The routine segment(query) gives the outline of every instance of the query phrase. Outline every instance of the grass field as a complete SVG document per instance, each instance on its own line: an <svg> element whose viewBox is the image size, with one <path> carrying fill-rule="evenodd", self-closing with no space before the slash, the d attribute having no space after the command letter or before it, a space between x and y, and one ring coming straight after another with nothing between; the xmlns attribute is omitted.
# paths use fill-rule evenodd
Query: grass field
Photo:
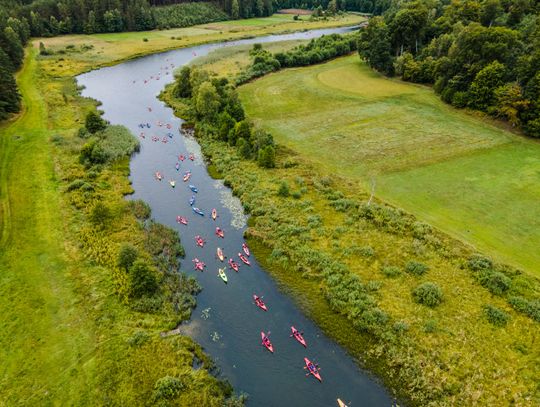
<svg viewBox="0 0 540 407"><path fill-rule="evenodd" d="M305 30L359 24L367 18L353 14L348 14L323 21L292 20L291 16L277 14L270 17L244 20L227 21L190 27L167 30L158 30L143 32L131 32L85 35L69 35L50 38L36 39L33 44L37 47L41 41L50 50L56 54L48 57L50 63L49 70L55 75L68 75L81 72L101 66L116 63L125 59L147 54L209 42L233 40L249 37ZM81 51L82 46L90 48Z"/></svg>
<svg viewBox="0 0 540 407"><path fill-rule="evenodd" d="M313 67L292 69L273 74L241 87L240 93L249 116L271 132L279 143L290 148L315 165L350 182L352 190L359 184L366 191L374 179L376 193L379 197L407 210L443 230L472 244L495 258L518 266L535 273L540 273L540 208L536 203L540 200L540 143L512 134L493 121L457 110L445 104L428 88L384 78L373 72L354 55Z"/></svg>

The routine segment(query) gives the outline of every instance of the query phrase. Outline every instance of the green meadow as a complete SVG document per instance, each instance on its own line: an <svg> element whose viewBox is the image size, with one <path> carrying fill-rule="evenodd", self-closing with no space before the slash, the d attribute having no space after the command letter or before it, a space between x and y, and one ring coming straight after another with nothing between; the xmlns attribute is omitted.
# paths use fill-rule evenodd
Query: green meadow
<svg viewBox="0 0 540 407"><path fill-rule="evenodd" d="M494 258L536 273L540 272L540 206L534 203L540 201L540 143L510 132L499 123L479 115L457 110L443 103L430 88L388 79L377 74L360 61L357 54L323 64L306 68L291 69L268 75L240 88L241 98L250 117L273 134L278 143L292 149L304 159L329 173L344 179L352 189L374 190L376 196L408 211L447 232L471 244Z"/></svg>

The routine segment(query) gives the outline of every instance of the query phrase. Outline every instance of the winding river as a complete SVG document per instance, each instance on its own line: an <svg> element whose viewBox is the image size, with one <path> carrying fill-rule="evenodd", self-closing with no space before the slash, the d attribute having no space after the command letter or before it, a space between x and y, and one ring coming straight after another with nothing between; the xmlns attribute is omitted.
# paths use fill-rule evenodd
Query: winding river
<svg viewBox="0 0 540 407"><path fill-rule="evenodd" d="M197 143L193 138L180 134L181 119L174 117L172 110L156 98L165 85L173 80L173 70L217 48L235 45L315 38L324 34L348 32L352 28L337 28L202 45L147 56L80 75L76 80L85 87L82 95L101 101L104 117L112 123L126 126L138 137L142 131L146 136L141 141L141 151L131 159L131 179L135 193L133 199L142 199L150 205L154 219L179 231L187 255L181 267L196 278L204 289L197 299L197 307L189 323L181 326L182 332L191 336L209 353L238 393L242 392L249 395L247 406L299 406L322 407L336 406L338 397L352 406L391 406L392 398L380 383L356 365L352 358L300 312L291 299L278 290L277 286L251 256L251 267L241 265L238 274L227 268L228 285L217 276L217 268L226 266L215 257L217 246L221 247L226 255L238 260L237 253L241 251L246 220L240 203L222 183L211 178L208 174ZM314 360L321 368L322 383L304 374L304 357ZM204 211L206 216L202 217L193 213L188 202L192 194L189 183L198 188L195 205ZM260 331L269 332L275 351L274 355L261 346ZM303 331L307 349L289 336L291 324ZM252 303L253 293L263 296L269 312L264 312ZM191 260L196 257L208 264L204 272L194 272ZM207 241L203 249L195 245L194 235L201 235ZM224 229L226 238L221 239L214 234L216 225ZM178 161L178 154L194 154L194 160ZM182 182L182 175L187 169L193 173L190 182ZM188 226L176 223L178 214L188 219ZM212 208L217 208L218 217L215 222L209 216ZM157 181L154 176L157 170L164 175L163 181ZM149 123L151 127L140 129L140 123ZM170 187L169 180L176 180L176 188ZM179 171L174 167L180 161Z"/></svg>

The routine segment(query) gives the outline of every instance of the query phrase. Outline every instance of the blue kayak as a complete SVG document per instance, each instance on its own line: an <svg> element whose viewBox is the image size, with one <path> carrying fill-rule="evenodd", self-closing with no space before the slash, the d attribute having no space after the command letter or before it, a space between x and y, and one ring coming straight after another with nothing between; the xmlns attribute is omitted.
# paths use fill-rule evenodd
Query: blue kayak
<svg viewBox="0 0 540 407"><path fill-rule="evenodd" d="M204 216L204 212L202 212L199 208L195 207L192 208L195 213L201 216Z"/></svg>
<svg viewBox="0 0 540 407"><path fill-rule="evenodd" d="M197 193L198 191L198 190L195 186L190 184L189 187L193 192Z"/></svg>
<svg viewBox="0 0 540 407"><path fill-rule="evenodd" d="M195 202L195 196L192 196L189 201L191 207L192 205L193 207L193 205Z"/></svg>

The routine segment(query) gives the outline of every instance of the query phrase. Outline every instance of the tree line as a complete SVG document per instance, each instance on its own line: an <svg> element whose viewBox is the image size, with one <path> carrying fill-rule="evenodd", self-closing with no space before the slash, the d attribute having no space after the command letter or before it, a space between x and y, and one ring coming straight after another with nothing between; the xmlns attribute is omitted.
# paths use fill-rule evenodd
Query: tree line
<svg viewBox="0 0 540 407"><path fill-rule="evenodd" d="M371 67L389 76L396 75L410 82L431 84L444 101L460 108L465 107L482 111L507 121L513 126L520 127L531 137L540 137L540 3L530 0L454 0L450 3L438 0L415 0L395 3L381 16L372 18L368 26L361 34L359 45L359 54Z"/></svg>

